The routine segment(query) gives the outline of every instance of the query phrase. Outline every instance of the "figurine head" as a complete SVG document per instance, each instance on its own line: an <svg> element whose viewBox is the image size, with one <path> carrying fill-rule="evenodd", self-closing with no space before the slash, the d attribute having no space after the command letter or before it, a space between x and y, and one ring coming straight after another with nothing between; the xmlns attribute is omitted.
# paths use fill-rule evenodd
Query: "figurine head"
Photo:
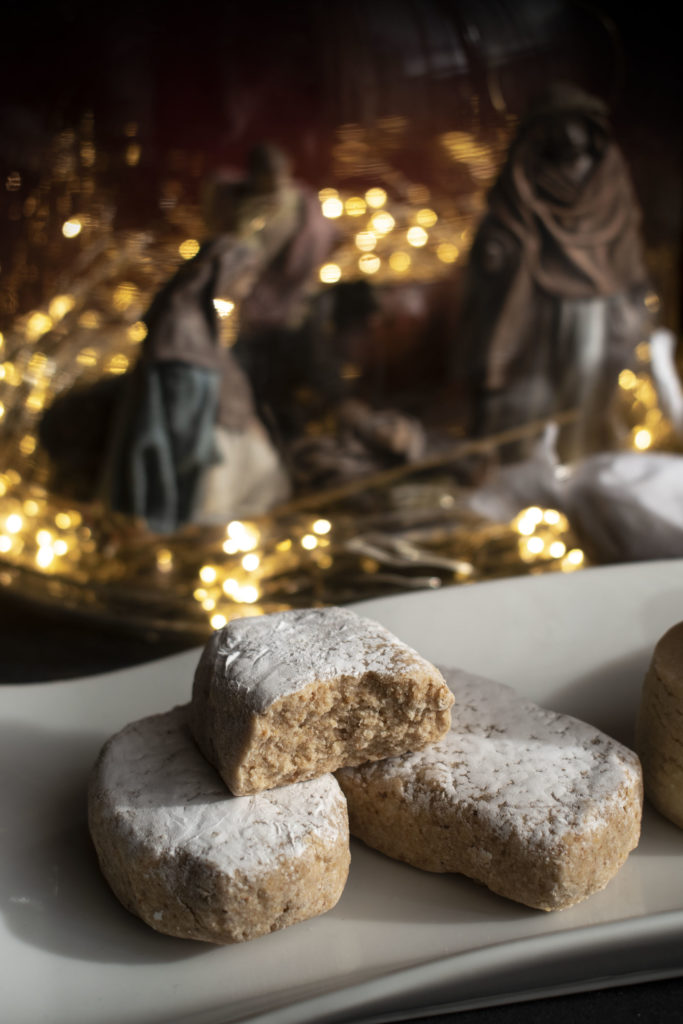
<svg viewBox="0 0 683 1024"><path fill-rule="evenodd" d="M204 187L202 198L202 212L210 235L233 234L245 234L245 208L249 206L250 212L247 220L253 219L252 201L278 197L291 183L291 164L286 154L274 144L264 143L254 147L248 155L246 177L230 171L222 171L211 177Z"/></svg>
<svg viewBox="0 0 683 1024"><path fill-rule="evenodd" d="M247 167L248 175L248 187L251 192L259 194L273 193L283 186L288 184L291 179L291 163L286 154L277 146L267 143L263 143L254 147L249 154Z"/></svg>
<svg viewBox="0 0 683 1024"><path fill-rule="evenodd" d="M554 168L558 175L558 183L562 178L570 188L581 186L603 154L610 136L607 107L600 99L569 83L553 83L531 104L519 127L517 145L524 153L524 159L528 172L534 177L544 168Z"/></svg>

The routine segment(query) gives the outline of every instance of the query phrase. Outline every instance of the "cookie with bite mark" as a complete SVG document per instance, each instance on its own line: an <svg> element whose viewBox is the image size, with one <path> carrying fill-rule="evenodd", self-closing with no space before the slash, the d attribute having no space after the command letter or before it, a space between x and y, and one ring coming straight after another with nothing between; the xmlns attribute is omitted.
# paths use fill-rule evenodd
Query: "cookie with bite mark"
<svg viewBox="0 0 683 1024"><path fill-rule="evenodd" d="M304 780L336 769L423 748L443 736L450 726L450 708L454 700L438 669L379 624L341 607L289 611L234 620L211 637L198 663L193 686L191 725L196 742L234 794L243 795Z"/></svg>

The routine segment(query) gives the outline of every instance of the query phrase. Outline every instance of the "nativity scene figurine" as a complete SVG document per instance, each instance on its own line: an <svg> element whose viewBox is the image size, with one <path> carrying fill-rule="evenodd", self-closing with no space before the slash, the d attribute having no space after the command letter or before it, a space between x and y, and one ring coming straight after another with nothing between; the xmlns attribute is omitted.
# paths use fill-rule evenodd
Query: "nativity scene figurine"
<svg viewBox="0 0 683 1024"><path fill-rule="evenodd" d="M561 411L577 410L573 424L561 432L558 444L565 461L609 446L612 440L608 411L620 370L634 363L634 348L648 333L648 314L644 300L649 288L640 232L641 215L627 165L611 131L606 104L573 85L558 82L547 89L528 109L509 148L506 161L488 197L487 208L472 244L457 342L471 399L470 432L475 437L499 434L527 422L546 419ZM529 452L522 443L508 454L517 459Z"/></svg>

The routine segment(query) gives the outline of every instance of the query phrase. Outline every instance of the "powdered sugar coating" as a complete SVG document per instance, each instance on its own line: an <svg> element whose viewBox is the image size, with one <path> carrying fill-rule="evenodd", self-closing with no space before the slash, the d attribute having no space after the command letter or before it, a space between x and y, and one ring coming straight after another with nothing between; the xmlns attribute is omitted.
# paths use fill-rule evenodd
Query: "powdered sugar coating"
<svg viewBox="0 0 683 1024"><path fill-rule="evenodd" d="M187 856L199 862L210 863L227 876L251 877L272 869L284 858L291 859L302 855L313 837L335 844L346 827L345 800L334 777L329 775L251 796L234 797L198 750L187 727L187 706L128 725L107 743L96 766L90 792L91 807L98 806L98 818L112 820L122 843L144 848L159 858Z"/></svg>
<svg viewBox="0 0 683 1024"><path fill-rule="evenodd" d="M315 683L368 673L389 674L428 664L422 657L379 624L343 608L330 607L315 609L294 609L261 617L236 619L214 635L207 645L197 670L198 676L210 675L216 686L228 685L237 694L247 713L262 714L276 701Z"/></svg>
<svg viewBox="0 0 683 1024"><path fill-rule="evenodd" d="M624 792L637 790L640 784L640 767L636 754L585 722L538 707L506 686L459 670L441 669L455 697L451 730L443 739L422 751L338 772L343 789L345 777L373 784L382 779L403 802L427 810L437 802L475 809L479 820L502 841L514 833L529 847L551 849L571 831L597 829L611 806L623 799Z"/></svg>

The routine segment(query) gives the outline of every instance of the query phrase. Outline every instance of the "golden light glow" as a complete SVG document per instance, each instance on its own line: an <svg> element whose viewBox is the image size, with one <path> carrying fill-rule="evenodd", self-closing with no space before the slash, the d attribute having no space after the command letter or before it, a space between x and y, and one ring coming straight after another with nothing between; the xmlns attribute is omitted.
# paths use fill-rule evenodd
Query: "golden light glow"
<svg viewBox="0 0 683 1024"><path fill-rule="evenodd" d="M11 550L12 546L12 539L5 535L0 535L0 553L7 553Z"/></svg>
<svg viewBox="0 0 683 1024"><path fill-rule="evenodd" d="M95 349L91 348L84 348L76 355L76 360L80 365L87 366L95 366L98 360L98 355Z"/></svg>
<svg viewBox="0 0 683 1024"><path fill-rule="evenodd" d="M379 270L381 263L380 258L374 254L369 253L365 253L358 259L358 266L361 271L366 274L371 275L375 273Z"/></svg>
<svg viewBox="0 0 683 1024"><path fill-rule="evenodd" d="M28 499L23 502L23 509L24 513L28 516L35 516L38 514L40 506L39 507L38 502L33 499Z"/></svg>
<svg viewBox="0 0 683 1024"><path fill-rule="evenodd" d="M60 557L64 556L68 551L68 545L67 541L62 538L60 538L54 541L53 548L54 554Z"/></svg>
<svg viewBox="0 0 683 1024"><path fill-rule="evenodd" d="M323 215L329 219L335 219L340 217L344 210L344 206L341 200L337 197L331 197L324 200L321 207Z"/></svg>
<svg viewBox="0 0 683 1024"><path fill-rule="evenodd" d="M66 512L58 512L55 516L55 525L60 529L66 530L70 527L72 523L71 516Z"/></svg>
<svg viewBox="0 0 683 1024"><path fill-rule="evenodd" d="M544 542L542 538L537 536L531 536L525 542L528 552L532 554L540 554L544 548Z"/></svg>
<svg viewBox="0 0 683 1024"><path fill-rule="evenodd" d="M48 308L49 315L55 323L60 320L74 308L75 302L74 296L69 294L62 294L54 297L50 302Z"/></svg>
<svg viewBox="0 0 683 1024"><path fill-rule="evenodd" d="M416 214L415 218L418 225L424 228L429 228L434 226L438 220L438 216L435 211L429 208L421 208Z"/></svg>
<svg viewBox="0 0 683 1024"><path fill-rule="evenodd" d="M543 510L537 506L531 506L521 511L513 522L519 533L525 536L529 536L533 534L538 524L543 520L544 516Z"/></svg>
<svg viewBox="0 0 683 1024"><path fill-rule="evenodd" d="M79 326L89 329L98 329L101 325L101 315L95 310L85 310L78 319Z"/></svg>
<svg viewBox="0 0 683 1024"><path fill-rule="evenodd" d="M546 509L543 513L543 521L548 525L558 525L560 522L562 517L560 512L554 509Z"/></svg>
<svg viewBox="0 0 683 1024"><path fill-rule="evenodd" d="M6 519L5 528L8 533L15 534L19 533L22 529L23 525L23 517L17 513L9 514Z"/></svg>
<svg viewBox="0 0 683 1024"><path fill-rule="evenodd" d="M224 628L227 624L227 620L225 616L221 614L216 614L211 617L210 622L211 627L216 631Z"/></svg>
<svg viewBox="0 0 683 1024"><path fill-rule="evenodd" d="M234 597L239 589L237 580L231 577L228 577L223 581L222 586L223 591L227 596Z"/></svg>
<svg viewBox="0 0 683 1024"><path fill-rule="evenodd" d="M307 550L312 550L318 545L318 541L317 537L312 534L307 534L302 537L300 542L302 547Z"/></svg>
<svg viewBox="0 0 683 1024"><path fill-rule="evenodd" d="M46 546L39 548L35 555L36 564L43 569L48 568L54 560L54 553L52 548Z"/></svg>
<svg viewBox="0 0 683 1024"><path fill-rule="evenodd" d="M641 428L636 430L633 436L633 445L638 450L643 451L651 447L653 440L652 433L646 428Z"/></svg>
<svg viewBox="0 0 683 1024"><path fill-rule="evenodd" d="M184 260L188 260L194 257L198 252L200 247L199 240L192 238L184 240L179 246L178 249L179 254Z"/></svg>
<svg viewBox="0 0 683 1024"><path fill-rule="evenodd" d="M127 328L127 335L130 341L134 343L139 343L143 341L147 335L147 328L143 321L137 321Z"/></svg>
<svg viewBox="0 0 683 1024"><path fill-rule="evenodd" d="M203 583L211 584L215 582L217 578L217 571L213 566L205 565L199 570L199 576Z"/></svg>
<svg viewBox="0 0 683 1024"><path fill-rule="evenodd" d="M329 533L331 529L331 522L326 519L318 519L313 523L312 528L313 532L319 535L325 535Z"/></svg>
<svg viewBox="0 0 683 1024"><path fill-rule="evenodd" d="M121 353L119 353L112 356L105 367L105 371L111 374L116 375L125 373L129 366L129 360L127 356Z"/></svg>
<svg viewBox="0 0 683 1024"><path fill-rule="evenodd" d="M206 611L213 611L216 606L216 600L211 597L206 597L201 603L202 608Z"/></svg>
<svg viewBox="0 0 683 1024"><path fill-rule="evenodd" d="M260 564L260 557L254 552L245 554L241 561L242 567L248 572L256 570Z"/></svg>
<svg viewBox="0 0 683 1024"><path fill-rule="evenodd" d="M374 187L367 190L365 194L365 200L368 206L375 209L381 208L387 202L387 193L382 187Z"/></svg>
<svg viewBox="0 0 683 1024"><path fill-rule="evenodd" d="M115 309L119 311L125 311L139 296L139 289L134 283L127 281L123 281L116 286L112 298L112 303Z"/></svg>
<svg viewBox="0 0 683 1024"><path fill-rule="evenodd" d="M26 323L25 332L26 339L31 342L35 341L50 330L53 326L52 318L47 314L40 311L35 311L29 315Z"/></svg>
<svg viewBox="0 0 683 1024"><path fill-rule="evenodd" d="M27 409L32 412L37 413L43 409L45 402L45 396L43 392L35 390L28 395L25 405Z"/></svg>
<svg viewBox="0 0 683 1024"><path fill-rule="evenodd" d="M442 262L447 264L451 264L456 262L460 254L458 247L454 244L445 240L437 245L436 254L438 259Z"/></svg>
<svg viewBox="0 0 683 1024"><path fill-rule="evenodd" d="M365 252L371 251L376 247L377 241L377 235L372 231L366 230L357 233L355 237L355 244L358 249Z"/></svg>
<svg viewBox="0 0 683 1024"><path fill-rule="evenodd" d="M251 585L247 585L240 588L237 593L237 600L249 604L256 602L259 597L259 592L257 587Z"/></svg>
<svg viewBox="0 0 683 1024"><path fill-rule="evenodd" d="M336 263L329 263L322 265L319 271L319 278L322 283L329 284L333 284L340 280L342 274L341 269Z"/></svg>
<svg viewBox="0 0 683 1024"><path fill-rule="evenodd" d="M84 141L80 148L80 155L82 164L87 167L91 167L94 165L96 158L96 149L94 145L91 141Z"/></svg>
<svg viewBox="0 0 683 1024"><path fill-rule="evenodd" d="M226 528L226 532L230 540L236 543L238 551L247 552L253 550L257 547L260 541L260 533L257 527L238 520L232 520Z"/></svg>
<svg viewBox="0 0 683 1024"><path fill-rule="evenodd" d="M346 199L344 206L346 214L352 217L362 216L366 212L367 206L366 202L361 196L353 196Z"/></svg>
<svg viewBox="0 0 683 1024"><path fill-rule="evenodd" d="M374 231L381 235L385 235L392 231L395 226L395 219L388 211L383 210L373 216L371 222Z"/></svg>
<svg viewBox="0 0 683 1024"><path fill-rule="evenodd" d="M549 553L551 557L556 558L561 558L566 552L566 547L565 543L559 540L556 540L551 543L549 547Z"/></svg>
<svg viewBox="0 0 683 1024"><path fill-rule="evenodd" d="M409 269L412 261L409 253L399 250L392 253L389 259L389 265L394 272L403 273Z"/></svg>
<svg viewBox="0 0 683 1024"><path fill-rule="evenodd" d="M82 222L79 218L75 217L69 219L62 224L62 232L65 238L75 238L81 231L83 226Z"/></svg>
<svg viewBox="0 0 683 1024"><path fill-rule="evenodd" d="M126 147L125 154L125 161L128 166L136 166L139 162L141 155L141 146L137 143L131 143Z"/></svg>
<svg viewBox="0 0 683 1024"><path fill-rule="evenodd" d="M44 352L34 352L31 357L28 363L28 376L34 378L39 377L42 375L48 364L48 358Z"/></svg>
<svg viewBox="0 0 683 1024"><path fill-rule="evenodd" d="M0 419L4 418L5 412L5 408L4 404L0 401Z"/></svg>
<svg viewBox="0 0 683 1024"><path fill-rule="evenodd" d="M18 387L22 382L22 378L16 366L11 362L8 361L0 365L0 380L4 379L7 384L13 387Z"/></svg>
<svg viewBox="0 0 683 1024"><path fill-rule="evenodd" d="M337 189L332 187L326 187L319 190L318 195L318 200L322 203L329 199L339 198L339 194Z"/></svg>
<svg viewBox="0 0 683 1024"><path fill-rule="evenodd" d="M213 298L213 305L219 317L222 318L228 317L233 311L235 307L235 304L232 300L219 298Z"/></svg>
<svg viewBox="0 0 683 1024"><path fill-rule="evenodd" d="M36 437L30 434L26 434L21 439L19 443L19 450L23 455L28 456L34 453L37 446L37 442Z"/></svg>
<svg viewBox="0 0 683 1024"><path fill-rule="evenodd" d="M411 246L418 248L426 245L429 235L421 226L412 226L406 233L406 239Z"/></svg>
<svg viewBox="0 0 683 1024"><path fill-rule="evenodd" d="M569 550L562 560L561 567L563 571L572 571L580 567L584 561L584 552L578 548L574 548Z"/></svg>
<svg viewBox="0 0 683 1024"><path fill-rule="evenodd" d="M36 532L36 542L39 546L52 545L53 537L49 530L42 529Z"/></svg>
<svg viewBox="0 0 683 1024"><path fill-rule="evenodd" d="M379 563L374 559L368 557L361 559L361 566L363 571L369 574L374 574L378 572L380 567Z"/></svg>
<svg viewBox="0 0 683 1024"><path fill-rule="evenodd" d="M168 572L172 570L174 561L172 551L166 548L161 548L156 553L156 559L157 569L161 572Z"/></svg>
<svg viewBox="0 0 683 1024"><path fill-rule="evenodd" d="M634 372L629 369L624 369L619 374L618 381L621 388L625 390L631 390L637 386L637 378Z"/></svg>

